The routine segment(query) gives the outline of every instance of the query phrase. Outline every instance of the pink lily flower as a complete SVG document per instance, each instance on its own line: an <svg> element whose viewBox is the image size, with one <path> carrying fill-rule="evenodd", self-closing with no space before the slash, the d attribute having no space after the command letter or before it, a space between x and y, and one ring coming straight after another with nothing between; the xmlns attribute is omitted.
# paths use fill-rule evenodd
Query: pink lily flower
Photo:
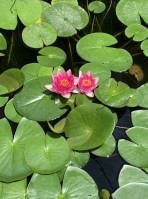
<svg viewBox="0 0 148 199"><path fill-rule="evenodd" d="M52 75L52 77L53 83L48 85L45 85L46 88L51 91L62 95L65 98L69 98L71 96L71 92L78 93L78 89L77 91L76 86L78 82L78 77L74 77L76 76L72 75L71 70L69 70L66 72L62 73L62 72L59 68L57 75Z"/></svg>
<svg viewBox="0 0 148 199"><path fill-rule="evenodd" d="M97 83L99 79L98 77L94 78L93 77L90 71L89 71L85 74L83 74L80 70L79 76L79 80L78 84L79 88L79 92L84 93L88 96L90 97L94 97L94 95L93 90L97 87Z"/></svg>

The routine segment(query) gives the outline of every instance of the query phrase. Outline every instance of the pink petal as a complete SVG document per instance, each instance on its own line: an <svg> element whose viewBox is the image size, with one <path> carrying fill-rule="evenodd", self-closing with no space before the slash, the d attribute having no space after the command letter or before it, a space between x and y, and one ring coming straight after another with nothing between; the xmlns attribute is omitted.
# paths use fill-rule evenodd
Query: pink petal
<svg viewBox="0 0 148 199"><path fill-rule="evenodd" d="M57 76L62 75L64 74L62 72L61 69L58 69L58 71Z"/></svg>
<svg viewBox="0 0 148 199"><path fill-rule="evenodd" d="M74 85L77 85L79 80L79 78L78 77L74 77Z"/></svg>
<svg viewBox="0 0 148 199"><path fill-rule="evenodd" d="M68 98L72 95L69 93L62 93L61 95L65 98Z"/></svg>
<svg viewBox="0 0 148 199"><path fill-rule="evenodd" d="M45 87L49 90L53 92L54 90L53 86L51 85L53 84L48 84L50 85L45 85Z"/></svg>
<svg viewBox="0 0 148 199"><path fill-rule="evenodd" d="M53 82L54 82L57 76L56 75L52 75L52 78Z"/></svg>
<svg viewBox="0 0 148 199"><path fill-rule="evenodd" d="M93 92L89 92L84 94L86 94L86 95L90 97L94 97L94 93Z"/></svg>
<svg viewBox="0 0 148 199"><path fill-rule="evenodd" d="M72 74L70 69L66 72L68 76L71 76Z"/></svg>
<svg viewBox="0 0 148 199"><path fill-rule="evenodd" d="M80 70L79 75L80 79L82 74L83 74Z"/></svg>
<svg viewBox="0 0 148 199"><path fill-rule="evenodd" d="M80 93L80 89L78 87L74 87L76 88L71 92L76 93Z"/></svg>
<svg viewBox="0 0 148 199"><path fill-rule="evenodd" d="M95 78L95 83L96 85L99 79L99 77L95 77L94 80Z"/></svg>

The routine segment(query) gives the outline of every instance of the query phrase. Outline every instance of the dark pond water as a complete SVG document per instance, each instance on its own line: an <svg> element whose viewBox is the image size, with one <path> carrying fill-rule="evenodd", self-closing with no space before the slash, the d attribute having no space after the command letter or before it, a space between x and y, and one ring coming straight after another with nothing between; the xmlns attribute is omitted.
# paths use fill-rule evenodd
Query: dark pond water
<svg viewBox="0 0 148 199"><path fill-rule="evenodd" d="M122 32L117 38L119 42L115 47L123 47L130 52L133 56L134 64L140 65L144 73L144 77L142 81L138 82L135 77L131 75L127 72L121 73L112 73L112 77L119 81L120 80L126 83L131 87L136 88L145 83L148 82L148 58L140 53L140 47L138 43L132 41L128 43L129 40L125 37L124 32L125 26L119 22L115 14L115 7L118 1L119 0L113 0L111 8L102 26L102 31L110 34L115 35ZM87 165L85 165L83 169L89 173L93 178L97 184L99 190L104 189L102 188L108 189L111 193L115 191L118 187L118 176L121 169L124 164L128 164L120 157L117 148L114 153L110 157L106 158L98 157L92 155L90 160ZM20 68L26 64L34 62L37 62L38 49L35 50L28 47L23 44L21 36L23 26L20 22L15 31L0 30L4 35L7 39L8 45L7 51L5 51L5 57L0 57L0 73L10 68ZM75 45L76 47L76 41L72 38L58 38L54 45L59 47L63 49L67 55L67 59L63 66L66 70L67 69L71 68L76 74L78 70L85 62L77 55ZM113 109L117 112L119 120L113 134L118 144L118 139L124 138L128 139L125 133L126 128L130 128L132 126L130 116L131 111L136 109L125 108L119 109ZM93 15L91 15L89 25L82 31L78 32L78 36L73 37L77 39L85 35L85 33L90 33L92 29ZM78 2L82 7L86 9L86 1L84 0ZM98 32L98 26L94 23L93 32ZM3 107L0 110L0 118L4 118ZM103 19L104 14L100 14L98 18L99 22ZM108 8L110 4L110 0L104 0ZM17 125L11 122L11 123L11 125L14 131ZM46 130L47 125L44 123L41 124ZM70 52L70 47L71 45L72 52Z"/></svg>

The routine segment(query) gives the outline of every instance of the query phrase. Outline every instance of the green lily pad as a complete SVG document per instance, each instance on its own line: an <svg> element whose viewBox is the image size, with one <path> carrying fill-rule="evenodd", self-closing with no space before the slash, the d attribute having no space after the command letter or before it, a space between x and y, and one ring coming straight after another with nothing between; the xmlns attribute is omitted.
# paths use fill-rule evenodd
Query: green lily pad
<svg viewBox="0 0 148 199"><path fill-rule="evenodd" d="M126 132L128 136L133 142L121 139L118 144L118 149L120 154L123 158L124 159L129 163L134 166L139 167L143 167L147 168L148 166L148 129L143 127L134 127L132 128L127 130Z"/></svg>
<svg viewBox="0 0 148 199"><path fill-rule="evenodd" d="M130 183L143 183L148 184L148 175L140 169L129 165L124 165L120 172L119 177L119 185L120 187Z"/></svg>
<svg viewBox="0 0 148 199"><path fill-rule="evenodd" d="M105 80L111 77L111 72L110 70L106 65L98 63L89 63L85 64L78 70L81 71L86 74L88 71L92 71L91 72L94 78L95 77L99 77L98 85L104 81Z"/></svg>
<svg viewBox="0 0 148 199"><path fill-rule="evenodd" d="M4 106L7 102L9 98L10 97L4 96L0 96L0 107Z"/></svg>
<svg viewBox="0 0 148 199"><path fill-rule="evenodd" d="M51 25L47 23L43 22L39 22L41 23L36 23L29 26L24 29L22 33L22 37L25 44L30 47L35 48L41 48L45 45L50 45L55 42L57 38L57 34L55 28Z"/></svg>
<svg viewBox="0 0 148 199"><path fill-rule="evenodd" d="M69 137L68 140L69 143L71 148L77 150L86 150L94 148L99 146L103 144L108 138L111 134L114 128L114 118L112 112L107 108L101 105L96 104L92 103L88 105L87 103L84 104L79 106L72 110L67 117L67 124L65 132L66 136ZM106 126L105 123L109 123Z"/></svg>
<svg viewBox="0 0 148 199"><path fill-rule="evenodd" d="M143 168L147 173L148 173L148 168Z"/></svg>
<svg viewBox="0 0 148 199"><path fill-rule="evenodd" d="M95 149L91 150L91 154L92 153L97 156L105 157L111 155L114 151L116 147L116 142L113 136L110 136L105 142L103 145Z"/></svg>
<svg viewBox="0 0 148 199"><path fill-rule="evenodd" d="M79 93L76 95L75 102L77 106L81 105L85 103L92 103L92 98L89 97L82 93Z"/></svg>
<svg viewBox="0 0 148 199"><path fill-rule="evenodd" d="M106 6L103 2L99 1L94 1L90 3L89 2L88 8L89 10L94 12L95 13L101 13L105 10Z"/></svg>
<svg viewBox="0 0 148 199"><path fill-rule="evenodd" d="M42 66L39 71L38 76L51 76L53 71L53 68L52 67Z"/></svg>
<svg viewBox="0 0 148 199"><path fill-rule="evenodd" d="M140 91L136 89L130 89L131 92L128 104L126 105L129 107L134 107L138 106L141 102L143 97L143 95L141 95Z"/></svg>
<svg viewBox="0 0 148 199"><path fill-rule="evenodd" d="M147 96L148 88L148 83L147 83L145 84L144 84L138 88L138 90L141 94L142 95L142 99L139 105L139 106L143 107L148 108L148 94Z"/></svg>
<svg viewBox="0 0 148 199"><path fill-rule="evenodd" d="M117 190L117 191L112 194L113 199L132 199L130 198L138 199L142 198L143 199L147 199L148 191L148 185L143 183L130 183L126 185L125 185L118 189Z"/></svg>
<svg viewBox="0 0 148 199"><path fill-rule="evenodd" d="M7 42L4 36L0 33L0 50L6 50L7 48Z"/></svg>
<svg viewBox="0 0 148 199"><path fill-rule="evenodd" d="M48 133L44 138L38 135L33 138L27 143L25 151L25 156L27 163L32 170L37 173L44 174L50 174L58 171L64 168L67 163L68 163L70 156L70 149L68 144L64 137L57 134L52 133Z"/></svg>
<svg viewBox="0 0 148 199"><path fill-rule="evenodd" d="M72 3L62 1L54 4L51 6L43 10L42 15L42 21L44 21L53 25L56 30L57 30L58 36L63 37L68 37L73 35L77 33L77 29L79 30L84 28L88 23L89 20L88 15L84 9L77 5Z"/></svg>
<svg viewBox="0 0 148 199"><path fill-rule="evenodd" d="M40 56L37 56L37 59L38 61L41 65L46 66L53 67L62 65L65 61L66 60L66 56L65 52L61 49L57 47L51 46L50 47L46 47L40 50L39 52Z"/></svg>
<svg viewBox="0 0 148 199"><path fill-rule="evenodd" d="M81 57L86 60L90 62L103 63L109 61L113 59L113 55L112 51L113 49L106 46L110 46L117 43L117 41L113 36L106 33L91 33L86 36L82 37L78 42L76 48L77 52L79 55Z"/></svg>
<svg viewBox="0 0 148 199"><path fill-rule="evenodd" d="M52 6L50 4L44 1L41 1L42 9L42 10L49 6Z"/></svg>
<svg viewBox="0 0 148 199"><path fill-rule="evenodd" d="M71 3L78 4L78 1L76 0L52 0L51 3L52 4L57 3L61 1L62 2L67 2Z"/></svg>
<svg viewBox="0 0 148 199"><path fill-rule="evenodd" d="M112 78L107 80L101 84L100 84L99 88L95 89L95 96L103 103L109 106L114 107L122 107L127 105L130 95L130 89L128 85L122 82L116 82L116 80Z"/></svg>
<svg viewBox="0 0 148 199"><path fill-rule="evenodd" d="M21 121L22 117L21 115L17 113L14 107L13 102L13 97L10 101L9 99L9 102L6 104L4 112L5 112L5 116L10 120L14 122L20 123L19 122Z"/></svg>
<svg viewBox="0 0 148 199"><path fill-rule="evenodd" d="M32 173L32 171L28 166L25 160L24 153L25 147L27 142L33 137L38 134L42 136L43 132L42 128L40 126L37 122L31 121L24 118L22 119L17 128L17 129L13 139L11 128L7 120L5 118L0 120L0 126L1 130L0 137L0 152L1 150L0 157L1 161L0 162L0 171L1 169L0 177L0 181L9 182L10 182L23 179L28 176Z"/></svg>
<svg viewBox="0 0 148 199"><path fill-rule="evenodd" d="M21 21L25 26L29 26L29 25L34 23L40 16L42 11L42 7L40 2L39 0L35 0L15 1L8 1L6 5L6 3L5 0L1 0L0 3L0 20L1 18L0 24L0 28L6 29L13 30L16 28L17 24L17 15Z"/></svg>
<svg viewBox="0 0 148 199"><path fill-rule="evenodd" d="M20 92L15 95L14 100L14 105L17 112L23 116L29 119L40 121L45 121L52 120L59 117L64 114L67 110L68 109L60 109L55 103L54 99L56 95L52 92L48 91L45 87L46 84L48 84L52 83L52 81L51 77L46 76L42 76L42 77L35 78L25 83L23 88Z"/></svg>
<svg viewBox="0 0 148 199"><path fill-rule="evenodd" d="M134 126L139 126L143 127L148 128L148 119L147 121L148 115L148 110L135 110L137 111L133 111L131 114L132 122Z"/></svg>
<svg viewBox="0 0 148 199"><path fill-rule="evenodd" d="M65 71L63 67L61 66L57 66L55 67L54 68L52 74L57 75L59 68L64 74Z"/></svg>
<svg viewBox="0 0 148 199"><path fill-rule="evenodd" d="M53 131L51 132L58 133L63 133L65 129L66 118L63 118L63 119L59 121L59 122L54 125L54 128L48 121L48 124L49 128Z"/></svg>
<svg viewBox="0 0 148 199"><path fill-rule="evenodd" d="M119 20L124 24L128 26L132 24L141 24L140 16L148 25L148 11L147 13L148 7L148 1L142 0L121 0L117 5L116 9L116 13Z"/></svg>
<svg viewBox="0 0 148 199"><path fill-rule="evenodd" d="M145 40L148 36L148 29L144 26L143 26L140 24L132 24L128 26L125 30L125 35L129 38L133 37L133 40L136 41L141 41Z"/></svg>
<svg viewBox="0 0 148 199"><path fill-rule="evenodd" d="M141 44L141 48L143 51L144 55L148 57L148 39L144 40Z"/></svg>

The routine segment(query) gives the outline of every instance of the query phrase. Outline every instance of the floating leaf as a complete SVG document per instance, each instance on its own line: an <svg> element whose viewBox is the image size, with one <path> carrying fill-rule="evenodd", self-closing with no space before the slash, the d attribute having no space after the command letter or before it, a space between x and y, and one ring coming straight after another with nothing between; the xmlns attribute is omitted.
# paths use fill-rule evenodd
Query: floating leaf
<svg viewBox="0 0 148 199"><path fill-rule="evenodd" d="M42 10L49 6L52 6L50 4L44 1L41 1L42 9Z"/></svg>
<svg viewBox="0 0 148 199"><path fill-rule="evenodd" d="M99 88L95 89L95 96L103 103L109 106L116 107L122 107L127 105L130 95L130 89L128 85L122 82L116 82L115 79L112 78L107 80L101 84L100 84Z"/></svg>
<svg viewBox="0 0 148 199"><path fill-rule="evenodd" d="M6 104L4 112L5 112L5 116L10 120L14 122L20 123L19 122L21 121L22 117L21 115L17 113L14 107L13 103L13 99L10 99L12 100L8 100L10 101Z"/></svg>
<svg viewBox="0 0 148 199"><path fill-rule="evenodd" d="M120 172L119 177L119 185L120 187L130 183L144 183L148 184L148 175L146 173L139 169L135 167L128 165L124 165Z"/></svg>
<svg viewBox="0 0 148 199"><path fill-rule="evenodd" d="M142 99L139 105L139 106L143 107L148 108L148 94L147 96L148 90L148 83L147 83L145 84L144 84L138 88L138 90L141 94L142 95Z"/></svg>
<svg viewBox="0 0 148 199"><path fill-rule="evenodd" d="M78 4L78 1L76 0L52 0L51 4L57 3L61 1L62 2L67 2L71 3Z"/></svg>
<svg viewBox="0 0 148 199"><path fill-rule="evenodd" d="M57 38L57 34L56 31L53 26L49 24L44 22L39 22L41 23L36 23L29 26L24 29L22 33L22 37L25 44L30 47L35 48L41 48L45 45L50 45L55 42Z"/></svg>
<svg viewBox="0 0 148 199"><path fill-rule="evenodd" d="M140 92L141 91L139 91L136 89L130 89L131 92L127 106L130 107L134 107L138 106L141 102L143 97Z"/></svg>
<svg viewBox="0 0 148 199"><path fill-rule="evenodd" d="M0 181L9 182L10 182L23 179L28 176L32 173L32 171L28 166L25 160L24 153L25 147L27 142L33 137L38 134L43 137L43 131L39 124L36 122L28 120L24 118L22 119L17 128L17 129L13 139L11 128L7 120L5 118L0 120L0 127L1 131L0 136L0 152L1 150L0 157L1 161L0 162L0 171L1 169L0 176Z"/></svg>
<svg viewBox="0 0 148 199"><path fill-rule="evenodd" d="M92 103L92 98L90 98L84 94L80 93L76 95L75 101L77 106L81 105L85 103Z"/></svg>
<svg viewBox="0 0 148 199"><path fill-rule="evenodd" d="M143 167L147 168L148 166L148 129L143 127L135 127L128 129L126 132L128 136L133 142L121 139L119 142L118 147L119 152L122 157L129 163L134 166L139 167Z"/></svg>
<svg viewBox="0 0 148 199"><path fill-rule="evenodd" d="M67 117L67 126L65 133L67 137L69 137L68 141L70 145L71 148L77 150L86 150L94 148L99 146L103 144L108 138L111 134L114 128L114 118L112 112L107 108L101 105L96 104L92 103L88 105L87 103L84 104L79 106L72 110ZM105 123L109 123L106 126Z"/></svg>
<svg viewBox="0 0 148 199"><path fill-rule="evenodd" d="M143 51L144 55L148 57L148 39L144 40L141 44L141 48Z"/></svg>
<svg viewBox="0 0 148 199"><path fill-rule="evenodd" d="M10 97L4 96L0 96L0 107L4 106L7 102L9 98Z"/></svg>
<svg viewBox="0 0 148 199"><path fill-rule="evenodd" d="M79 71L81 71L86 74L88 71L92 71L91 72L94 78L95 77L99 77L98 85L104 81L105 80L111 77L111 72L107 66L103 64L97 63L89 63L85 64L81 67Z"/></svg>
<svg viewBox="0 0 148 199"><path fill-rule="evenodd" d="M61 49L57 47L51 46L50 47L46 47L40 50L39 53L42 56L37 56L37 59L40 64L44 66L46 66L53 67L62 65L65 61L66 60L66 56L65 52Z"/></svg>
<svg viewBox="0 0 148 199"><path fill-rule="evenodd" d="M65 128L66 118L63 118L63 119L59 121L59 122L54 125L54 128L48 121L48 125L51 130L55 133L63 133Z"/></svg>
<svg viewBox="0 0 148 199"><path fill-rule="evenodd" d="M99 1L95 1L91 2L88 6L88 8L89 10L94 12L95 13L100 13L104 11L106 7L106 6L103 2Z"/></svg>
<svg viewBox="0 0 148 199"><path fill-rule="evenodd" d="M103 156L103 157L111 155L114 151L116 146L116 142L113 136L110 136L105 142L103 145L95 149L91 150L91 154L92 153L97 156Z"/></svg>
<svg viewBox="0 0 148 199"><path fill-rule="evenodd" d="M116 9L116 13L119 20L124 24L128 26L132 24L141 24L140 16L148 25L148 11L147 13L148 7L148 1L142 0L138 1L140 0L121 0L117 5Z"/></svg>
<svg viewBox="0 0 148 199"><path fill-rule="evenodd" d="M135 110L137 111L133 111L131 114L132 122L134 126L139 126L143 127L148 128L148 119L147 121L148 115L148 110Z"/></svg>
<svg viewBox="0 0 148 199"><path fill-rule="evenodd" d="M52 92L48 91L45 87L46 84L48 84L52 83L52 81L51 77L45 76L41 77L35 78L25 83L23 88L20 92L15 95L14 100L14 105L18 113L29 119L40 121L45 121L52 120L59 117L65 113L67 109L61 109L56 105L54 100L56 95Z"/></svg>
<svg viewBox="0 0 148 199"><path fill-rule="evenodd" d="M84 28L88 23L89 19L87 14L86 11L79 6L72 3L62 1L54 4L51 6L43 10L42 16L42 20L54 26L57 31L59 37L68 37L73 35L77 33L77 29L79 30ZM75 17L76 16L78 17Z"/></svg>
<svg viewBox="0 0 148 199"><path fill-rule="evenodd" d="M42 174L48 174L56 172L64 168L67 163L68 163L70 155L70 149L68 144L64 137L57 134L52 133L48 133L44 138L38 135L33 138L27 143L25 152L25 156L27 163L31 169L35 172Z"/></svg>
<svg viewBox="0 0 148 199"><path fill-rule="evenodd" d="M133 40L136 41L141 41L145 40L148 36L148 29L144 26L143 26L140 24L132 24L128 26L125 30L125 35L129 38L133 37Z"/></svg>
<svg viewBox="0 0 148 199"><path fill-rule="evenodd" d="M0 50L6 50L7 46L7 42L4 36L0 33Z"/></svg>
<svg viewBox="0 0 148 199"><path fill-rule="evenodd" d="M51 76L53 71L53 68L52 67L42 66L39 71L38 76Z"/></svg>

